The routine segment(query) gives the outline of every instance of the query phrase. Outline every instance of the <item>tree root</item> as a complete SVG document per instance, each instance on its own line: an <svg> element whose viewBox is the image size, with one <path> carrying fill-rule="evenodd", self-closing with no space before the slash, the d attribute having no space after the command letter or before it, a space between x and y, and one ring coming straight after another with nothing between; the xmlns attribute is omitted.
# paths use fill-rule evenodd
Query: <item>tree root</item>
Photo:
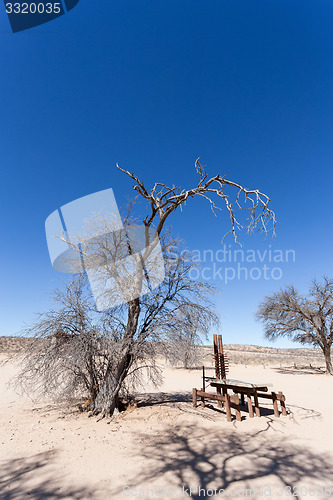
<svg viewBox="0 0 333 500"><path fill-rule="evenodd" d="M97 423L98 422L104 418L105 418L106 414L105 415L105 411L102 411L97 419Z"/></svg>

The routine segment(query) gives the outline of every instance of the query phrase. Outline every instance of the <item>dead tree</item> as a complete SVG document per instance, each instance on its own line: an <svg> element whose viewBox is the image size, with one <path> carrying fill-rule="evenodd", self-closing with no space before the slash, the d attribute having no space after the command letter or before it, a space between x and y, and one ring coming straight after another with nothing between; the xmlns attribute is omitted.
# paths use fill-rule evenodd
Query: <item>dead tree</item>
<svg viewBox="0 0 333 500"><path fill-rule="evenodd" d="M116 166L132 180L134 191L147 202L148 212L143 221L144 227L144 249L129 283L120 273L126 273L126 269L121 268L122 259L115 259L114 249L126 247L118 244L115 238L123 237L121 233L98 231L99 237L94 239L93 228L92 233L78 244L61 236L63 240L88 261L91 269L104 269L97 277L104 286L111 276L121 283L121 288L126 291L127 285L136 291L136 298L129 299L127 303L103 312L104 335L113 337L112 356L104 358L105 362L103 374L98 385L98 391L92 403L93 413L102 417L112 414L118 403L119 394L128 375L133 371L142 353L149 351L151 357L155 345L172 340L184 325L185 318L198 317L197 332L207 332L211 324L215 319L208 297L213 288L207 284L189 279L189 272L194 263L187 263L179 256L172 258L165 257L165 279L156 289L143 293L143 277L146 270L142 265L142 261L148 262L162 237L168 217L179 208L183 208L191 198L201 197L207 200L214 214L221 209L216 203L219 199L223 203L230 220L230 229L227 234L231 233L236 241L242 226L236 217L235 208L246 212L246 227L249 232L256 230L266 232L275 230L275 216L268 206L269 197L256 189L251 191L219 174L209 178L198 158L194 164L198 175L198 183L189 189L157 183L149 190L137 176ZM131 241L127 246L128 255L135 255ZM229 190L234 191L235 206L231 203ZM109 260L113 261L113 266L108 265ZM95 244L86 244L93 239ZM108 221L100 220L104 225ZM110 295L115 291L109 290Z"/></svg>
<svg viewBox="0 0 333 500"><path fill-rule="evenodd" d="M228 187L236 190L235 201L236 207L247 212L247 231L257 230L267 232L275 228L275 214L268 208L269 198L258 190L249 190L219 174L209 178L198 158L195 165L199 178L198 182L191 190L173 186L169 187L162 183L155 183L151 190L147 189L144 184L136 175L122 169L117 165L118 169L131 178L133 182L133 188L141 197L147 201L149 211L143 221L145 228L145 249L143 253L143 260L147 261L152 250L159 240L168 217L180 207L181 208L193 197L202 197L208 201L214 214L221 208L216 205L214 197L223 201L230 218L231 229L228 233L232 233L237 242L238 232L242 227L236 217L233 205L229 200ZM133 362L133 348L140 346L140 342L156 332L155 318L160 315L165 318L162 322L165 329L169 332L175 322L174 317L167 314L167 307L170 302L176 303L182 296L182 307L188 308L189 314L193 309L193 301L187 302L183 293L186 273L182 264L174 275L170 272L166 287L163 292L159 288L154 292L144 296L158 305L153 308L153 313L149 313L143 327L141 325L141 317L147 310L143 305L142 296L128 301L123 326L123 333L118 352L118 360L116 365L109 364L106 371L104 381L94 402L94 413L104 415L112 415L117 402L118 394ZM141 262L139 262L135 276L134 286L136 290L141 290L143 277ZM96 256L90 254L83 241L81 245L74 246L76 251L93 260ZM194 282L189 280L187 293L193 292ZM99 249L97 249L97 261L100 261ZM102 244L103 254L106 247ZM200 290L196 290L197 297ZM167 318L171 326L167 325Z"/></svg>
<svg viewBox="0 0 333 500"><path fill-rule="evenodd" d="M264 323L265 333L265 337L271 340L275 340L281 337L287 337L295 342L312 345L316 347L320 347L323 352L325 360L327 373L333 376L333 371L331 359L331 350L333 339L333 280L324 276L322 284L314 280L310 289L308 297L300 295L294 287L290 286L265 298L265 299L260 305L257 314L257 318Z"/></svg>
<svg viewBox="0 0 333 500"><path fill-rule="evenodd" d="M128 389L140 385L142 374L157 386L161 381L161 374L156 362L157 355L162 354L168 357L181 345L178 332L183 331L182 342L193 343L199 339L192 337L192 331L188 329L190 318L196 318L196 335L206 335L212 326L217 326L219 320L213 310L210 297L214 290L209 284L190 279L190 271L195 264L183 258L182 248L177 249L177 242L169 237L166 242L164 237L162 243L165 265L165 277L158 289L140 298L140 313L136 330L129 347L127 338L128 308L126 304L100 312L96 311L93 298L84 274L76 274L64 288L54 292L55 307L48 311L39 315L35 323L23 332L24 336L35 337L29 345L21 362L21 370L15 381L25 392L38 397L46 395L57 400L71 399L84 396L90 403L83 408L97 413L96 408L103 395L103 402L108 398L106 380L115 385L121 358L127 348L126 369L118 380L119 388L111 404L118 409L122 406L124 397L128 397Z"/></svg>

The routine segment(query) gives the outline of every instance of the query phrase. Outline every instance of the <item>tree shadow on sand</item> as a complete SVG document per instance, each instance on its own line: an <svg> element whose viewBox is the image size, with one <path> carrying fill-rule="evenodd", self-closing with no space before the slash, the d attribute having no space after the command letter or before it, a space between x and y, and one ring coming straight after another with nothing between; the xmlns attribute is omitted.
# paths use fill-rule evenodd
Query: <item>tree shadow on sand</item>
<svg viewBox="0 0 333 500"><path fill-rule="evenodd" d="M295 375L323 375L326 373L324 367L300 366L285 366L287 367L273 368L273 370L280 374Z"/></svg>
<svg viewBox="0 0 333 500"><path fill-rule="evenodd" d="M192 394L180 392L170 393L158 392L160 393L150 393L138 394L135 399L138 407L156 406L167 405L177 403L192 403ZM201 416L204 416L213 420L217 420L220 418L226 418L226 411L224 407L221 408L215 403L206 399L205 410L205 415L203 415L201 411ZM272 405L260 403L261 416L274 416L274 411ZM199 405L195 410L192 406L184 405L182 406L178 406L178 409L191 414L198 414L198 411L202 410ZM242 415L242 420L249 418L248 405L246 401L244 405L240 404ZM236 417L233 411L232 420L235 421ZM290 412L287 410L289 415Z"/></svg>
<svg viewBox="0 0 333 500"><path fill-rule="evenodd" d="M166 404L171 403L188 402L192 401L192 394L185 392L175 392L173 393L160 392L156 393L149 393L137 394L135 398L138 407L152 406Z"/></svg>
<svg viewBox="0 0 333 500"><path fill-rule="evenodd" d="M131 487L145 489L151 484L167 485L179 491L192 487L192 498L198 499L202 497L196 488L200 486L203 490L216 489L254 488L255 480L261 479L265 485L300 487L302 482L309 484L327 485L331 481L333 466L333 456L323 454L317 455L311 451L289 443L286 439L281 440L281 436L275 437L266 433L257 435L247 433L241 434L232 432L226 435L224 431L208 433L207 428L200 428L189 425L171 427L154 437L144 434L138 436L142 446L138 452L138 460L144 461L145 471L132 478ZM296 493L292 498L299 498ZM117 490L114 494L121 492Z"/></svg>
<svg viewBox="0 0 333 500"><path fill-rule="evenodd" d="M40 453L28 458L13 459L0 462L0 498L3 500L13 500L30 498L37 499L56 499L67 498L80 500L93 498L93 492L85 488L78 488L72 487L68 488L62 487L58 477L54 477L51 471L47 468L53 460L56 454L53 450L48 452Z"/></svg>

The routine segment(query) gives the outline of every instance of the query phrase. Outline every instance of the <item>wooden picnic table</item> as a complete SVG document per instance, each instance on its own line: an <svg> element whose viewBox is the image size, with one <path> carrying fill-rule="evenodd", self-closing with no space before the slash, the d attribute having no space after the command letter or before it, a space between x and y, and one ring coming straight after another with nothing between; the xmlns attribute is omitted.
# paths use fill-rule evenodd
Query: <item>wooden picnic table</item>
<svg viewBox="0 0 333 500"><path fill-rule="evenodd" d="M272 384L268 383L263 384L263 383L258 384L258 383L245 382L243 381L232 379L217 379L214 377L207 377L206 375L205 380L210 381L210 385L216 387L223 387L233 389L240 390L245 392L250 390L257 391L261 391L268 392L268 387L272 387Z"/></svg>
<svg viewBox="0 0 333 500"><path fill-rule="evenodd" d="M284 416L286 414L284 401L285 397L281 392L277 393L274 392L268 393L268 388L273 384L265 383L254 383L231 379L219 379L212 377L203 376L203 387L201 391L193 390L193 399L195 406L197 396L201 396L203 407L205 398L216 400L219 407L225 406L227 413L227 419L231 421L231 416L230 407L233 406L236 411L236 419L241 421L240 404L245 405L245 396L247 396L247 404L250 418L254 417L252 402L253 397L256 416L260 417L259 397L272 400L273 404L274 414L279 417L277 402L280 401L282 412ZM216 396L206 392L205 382L207 381L217 391ZM233 390L233 395L228 394L228 390ZM240 395L241 401L239 401L238 395Z"/></svg>
<svg viewBox="0 0 333 500"><path fill-rule="evenodd" d="M217 379L210 377L206 377L206 380L209 381L211 386L216 388L219 395L222 392L224 396L227 394L228 389L232 390L235 394L240 394L241 398L241 404L244 405L245 403L245 395L247 396L247 400L250 419L254 416L252 404L251 396L253 396L254 402L255 412L258 417L260 417L260 410L258 396L258 392L268 392L268 388L272 384L261 384L245 382L237 380L231 379Z"/></svg>
<svg viewBox="0 0 333 500"><path fill-rule="evenodd" d="M205 366L202 367L202 386L200 390L192 388L193 408L197 408L197 399L201 397L201 406L205 408L205 399L215 400L220 408L224 407L226 411L227 420L232 421L231 408L234 408L236 412L236 420L241 421L240 398L242 406L245 406L245 394L247 397L247 405L250 418L254 416L252 401L253 396L256 415L260 418L259 398L271 400L273 404L274 415L279 418L278 402L280 402L282 415L287 415L285 403L285 397L281 391L277 392L272 391L268 393L268 388L273 384L254 383L231 379L227 379L227 374L229 370L228 360L223 351L222 336L213 334L215 370L215 377L209 377L205 376ZM206 382L211 386L216 388L216 393L206 392ZM227 390L232 390L234 394L229 394Z"/></svg>

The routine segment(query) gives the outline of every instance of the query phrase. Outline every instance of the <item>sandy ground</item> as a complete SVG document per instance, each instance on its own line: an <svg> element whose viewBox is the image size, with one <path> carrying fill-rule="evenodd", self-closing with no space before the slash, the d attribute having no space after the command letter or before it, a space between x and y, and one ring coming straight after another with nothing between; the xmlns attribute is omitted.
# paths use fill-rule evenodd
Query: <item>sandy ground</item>
<svg viewBox="0 0 333 500"><path fill-rule="evenodd" d="M15 366L8 364L0 368L0 499L48 498L103 499L143 498L292 498L333 498L333 439L332 435L333 401L333 377L309 371L294 371L259 367L231 366L229 378L273 384L273 389L283 391L287 399L288 417L275 418L270 406L264 409L262 418L249 418L247 411L242 411L243 422L227 422L224 412L210 405L205 408L192 409L191 388L201 386L201 372L166 367L164 385L157 391L148 387L147 392L138 396L138 407L122 414L110 423L105 420L98 422L72 408L47 402L35 402L19 396L6 384L16 370Z"/></svg>

